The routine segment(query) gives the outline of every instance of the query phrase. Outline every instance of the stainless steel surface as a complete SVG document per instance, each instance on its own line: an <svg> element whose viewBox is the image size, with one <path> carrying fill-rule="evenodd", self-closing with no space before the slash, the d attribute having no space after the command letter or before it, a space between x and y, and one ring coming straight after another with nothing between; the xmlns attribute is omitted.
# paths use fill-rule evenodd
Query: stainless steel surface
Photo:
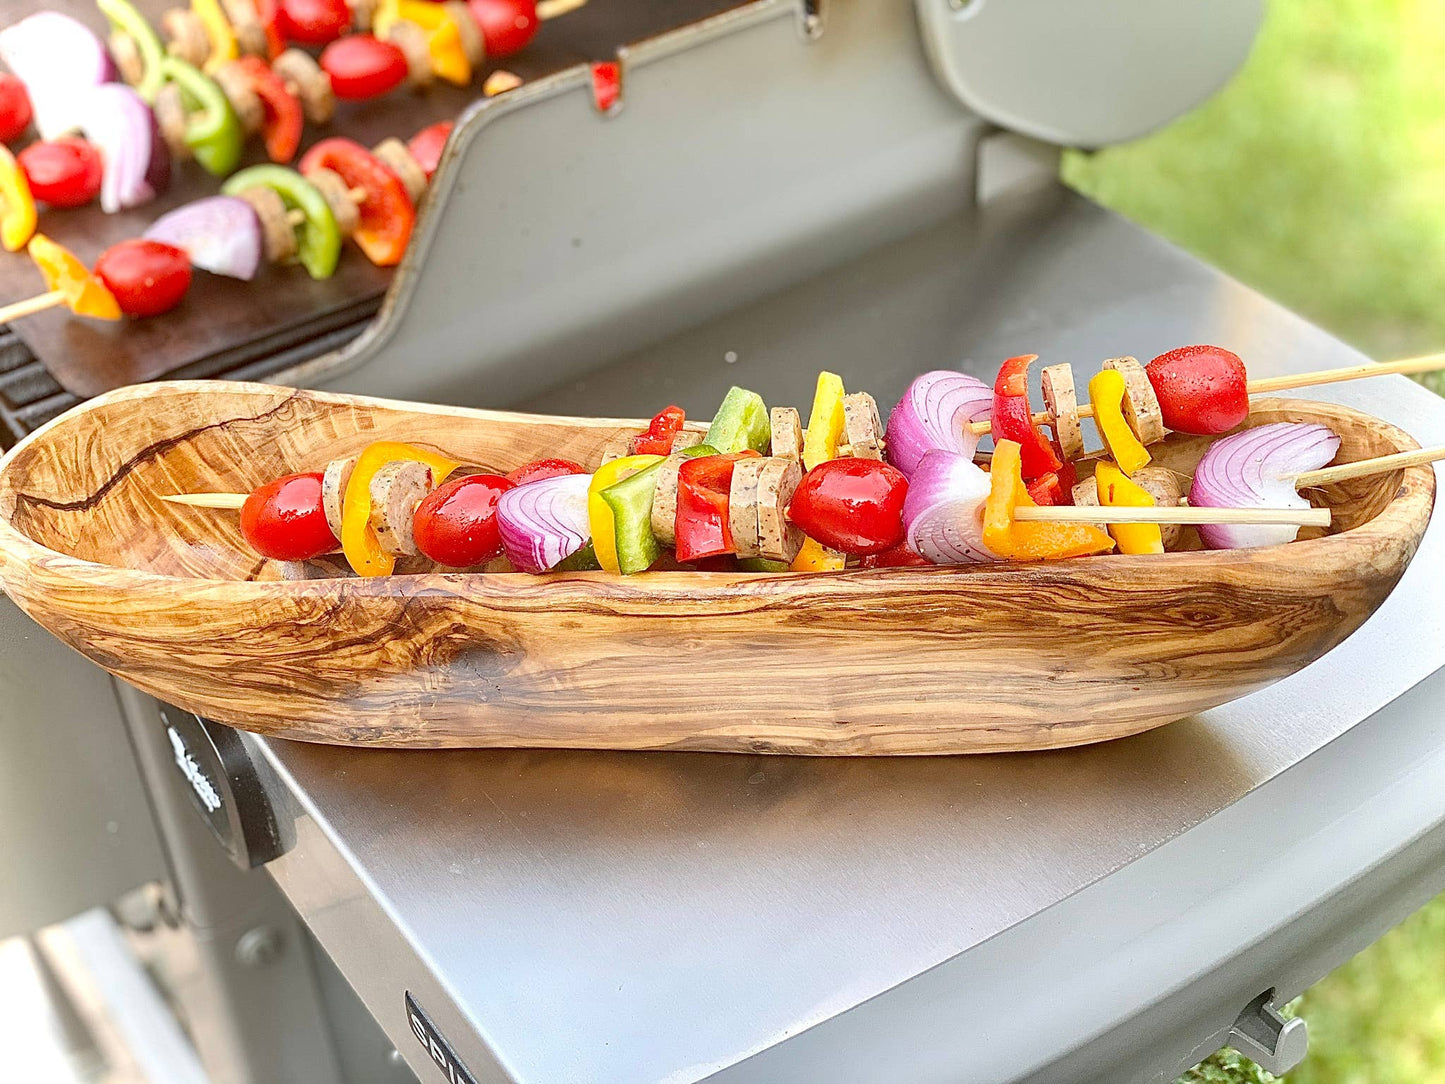
<svg viewBox="0 0 1445 1084"><path fill-rule="evenodd" d="M514 395L596 367L598 358L643 345L948 216L972 198L973 143L986 126L943 91L923 58L914 10L908 0L831 0L821 37L804 35L802 0L764 0L624 50L624 108L603 117L591 106L590 75L581 67L481 103L462 121L382 315L325 379L328 386L372 394L463 402L496 400L499 381Z"/></svg>
<svg viewBox="0 0 1445 1084"><path fill-rule="evenodd" d="M1246 58L1263 15L1260 0L980 0L917 0L918 16L929 58L943 83L970 109L1002 126L1057 144L1095 147L1136 138L1199 105L1230 78Z"/></svg>
<svg viewBox="0 0 1445 1084"><path fill-rule="evenodd" d="M1339 773L1349 767L1315 754L1445 664L1445 534L1435 525L1400 588L1362 630L1320 662L1252 697L1140 737L1089 749L1027 756L858 762L672 754L360 752L255 740L276 774L270 785L295 843L269 870L402 1051L422 1071L401 1007L409 989L481 1079L532 1081L750 1079L1004 1080L1104 1038L1127 1019L1106 1014L1117 1002L1083 989L1029 984L1069 1003L1067 1014L1017 1014L1030 994L999 995L1116 932L1122 944L1092 965L1117 978L1137 1015L1196 974L1189 955L1150 958L1148 992L1128 983L1129 944L1147 939L1182 902L1139 893L1025 945L980 971L973 961L1091 886L1107 886L1198 831L1305 759ZM952 364L986 376L1002 357L1025 349L1087 365L1124 351L1143 357L1187 341L1221 341L1240 351L1256 375L1351 363L1359 356L1312 326L1078 197L1054 187L1000 199L572 379L525 404L558 412L641 413L669 398L703 414L736 381L778 402L806 402L817 368L828 367L888 402L918 370ZM1403 425L1424 443L1445 439L1445 402L1397 377L1325 389L1329 399L1355 404ZM1196 871L1266 900L1309 886L1320 909L1348 882L1278 881L1266 862L1247 864L1248 882L1219 843ZM999 1046L956 1008L996 1004L1029 1023L1026 1043ZM1168 1056L1225 1033L1249 1000L1275 980L1223 997L1205 1032L1177 1035ZM1281 818L1266 801L1236 833ZM1430 824L1445 823L1440 788L1425 799ZM1377 856L1405 843L1388 835Z"/></svg>
<svg viewBox="0 0 1445 1084"><path fill-rule="evenodd" d="M52 924L99 905L163 874L163 863L152 820L124 731L114 724L118 711L110 678L34 624L0 592L0 814L0 853L11 868L25 873L0 879L0 939Z"/></svg>

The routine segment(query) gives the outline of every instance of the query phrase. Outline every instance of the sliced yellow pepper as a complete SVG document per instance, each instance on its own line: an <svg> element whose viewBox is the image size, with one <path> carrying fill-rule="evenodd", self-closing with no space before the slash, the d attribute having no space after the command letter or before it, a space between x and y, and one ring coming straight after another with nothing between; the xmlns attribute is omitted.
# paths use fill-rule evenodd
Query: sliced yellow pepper
<svg viewBox="0 0 1445 1084"><path fill-rule="evenodd" d="M36 233L29 241L27 251L44 278L48 290L61 292L69 309L77 315L106 320L120 320L123 314L115 297L99 278L93 275L73 253L42 234Z"/></svg>
<svg viewBox="0 0 1445 1084"><path fill-rule="evenodd" d="M433 486L439 485L461 464L437 453L402 442L383 441L371 444L360 454L354 467L343 500L341 543L344 555L356 574L365 577L391 575L395 565L395 557L383 549L371 522L371 482L375 474L389 463L396 461L414 461L422 463L431 469Z"/></svg>
<svg viewBox="0 0 1445 1084"><path fill-rule="evenodd" d="M835 458L845 430L843 399L845 393L842 379L834 373L824 371L819 373L815 394L804 441L803 460L806 467L812 469L821 463Z"/></svg>
<svg viewBox="0 0 1445 1084"><path fill-rule="evenodd" d="M846 558L844 554L828 549L809 536L789 567L790 571L799 572L818 572L840 570L846 566Z"/></svg>
<svg viewBox="0 0 1445 1084"><path fill-rule="evenodd" d="M1127 477L1112 462L1100 461L1095 468L1094 476L1097 486L1099 505L1105 507L1154 507L1157 503L1152 495ZM1122 554L1162 554L1164 550L1161 528L1156 524L1109 524L1108 530Z"/></svg>
<svg viewBox="0 0 1445 1084"><path fill-rule="evenodd" d="M5 147L0 147L0 205L0 241L7 251L14 252L24 248L34 234L37 223L37 210L26 176L13 155Z"/></svg>
<svg viewBox="0 0 1445 1084"><path fill-rule="evenodd" d="M192 0L191 8L202 24L210 43L210 52L204 64L204 72L213 73L224 64L239 57L239 48L235 34L218 0Z"/></svg>
<svg viewBox="0 0 1445 1084"><path fill-rule="evenodd" d="M619 458L602 465L593 475L588 491L588 513L594 551L601 569L616 573L621 572L616 548L615 521L612 508L601 496L602 491L627 477L662 461L664 457L656 455L633 455Z"/></svg>
<svg viewBox="0 0 1445 1084"><path fill-rule="evenodd" d="M1028 493L1022 478L1021 447L1016 441L1002 440L997 442L992 458L990 474L990 492L985 505L983 542L987 548L1005 560L1026 561L1052 560L1108 552L1114 548L1114 541L1106 532L1085 524L1062 524L1016 521L1014 514L1016 507L1034 507L1035 503Z"/></svg>
<svg viewBox="0 0 1445 1084"><path fill-rule="evenodd" d="M1149 463L1151 455L1125 420L1123 409L1126 386L1124 376L1115 369L1103 369L1089 381L1089 394L1094 410L1094 419L1108 453L1125 475L1131 475Z"/></svg>
<svg viewBox="0 0 1445 1084"><path fill-rule="evenodd" d="M472 65L462 41L461 32L451 11L432 0L382 0L373 18L373 35L385 39L388 31L398 20L406 20L419 26L428 33L428 48L434 73L440 78L459 86L469 86L473 77Z"/></svg>

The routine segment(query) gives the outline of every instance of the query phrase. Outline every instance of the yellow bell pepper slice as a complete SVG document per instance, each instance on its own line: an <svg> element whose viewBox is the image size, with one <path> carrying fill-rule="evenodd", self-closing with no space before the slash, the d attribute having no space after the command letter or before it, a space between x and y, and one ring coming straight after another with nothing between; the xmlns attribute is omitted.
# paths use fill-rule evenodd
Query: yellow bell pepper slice
<svg viewBox="0 0 1445 1084"><path fill-rule="evenodd" d="M371 522L371 482L375 474L387 464L396 461L414 461L422 463L431 469L433 486L439 485L461 464L437 453L402 442L382 441L370 445L360 454L354 467L343 500L341 543L344 555L356 574L363 577L389 576L395 568L395 557L383 549Z"/></svg>
<svg viewBox="0 0 1445 1084"><path fill-rule="evenodd" d="M473 78L472 64L462 43L461 32L451 12L432 0L382 0L373 18L373 34L380 38L386 38L389 29L399 20L406 20L419 26L428 33L428 48L433 70L438 77L459 86L468 86Z"/></svg>
<svg viewBox="0 0 1445 1084"><path fill-rule="evenodd" d="M1151 461L1150 454L1126 421L1123 410L1126 385L1123 375L1116 370L1104 369L1089 380L1089 394L1094 410L1094 419L1109 455L1125 475L1131 475Z"/></svg>
<svg viewBox="0 0 1445 1084"><path fill-rule="evenodd" d="M1016 441L1002 440L997 442L992 458L990 474L990 492L985 505L983 542L987 548L1005 560L1032 561L1059 559L1108 552L1114 548L1114 541L1106 532L1085 524L1059 524L1016 521L1014 512L1017 507L1034 507L1035 503L1028 493L1021 474L1021 447Z"/></svg>
<svg viewBox="0 0 1445 1084"><path fill-rule="evenodd" d="M42 234L36 233L29 241L27 251L39 270L49 290L61 292L69 309L77 315L113 321L121 319L122 312L115 297L99 278L93 275L73 253Z"/></svg>
<svg viewBox="0 0 1445 1084"><path fill-rule="evenodd" d="M811 537L807 537L797 555L789 567L789 571L809 573L840 570L846 567L846 555L825 547Z"/></svg>
<svg viewBox="0 0 1445 1084"><path fill-rule="evenodd" d="M633 455L619 458L602 465L593 475L588 491L588 514L594 552L601 568L614 573L620 573L620 565L616 550L615 521L612 509L601 496L602 491L625 478L662 461L664 457L656 455Z"/></svg>
<svg viewBox="0 0 1445 1084"><path fill-rule="evenodd" d="M843 401L845 393L842 379L834 373L823 371L818 376L814 399L805 436L803 459L806 468L812 469L821 463L835 458L845 430Z"/></svg>
<svg viewBox="0 0 1445 1084"><path fill-rule="evenodd" d="M239 48L235 34L218 0L192 0L191 9L203 26L210 43L210 52L204 64L204 72L213 73L224 64L239 57Z"/></svg>
<svg viewBox="0 0 1445 1084"><path fill-rule="evenodd" d="M0 147L0 205L0 241L7 251L15 252L25 247L35 232L37 221L37 210L26 176L13 155L5 147Z"/></svg>
<svg viewBox="0 0 1445 1084"><path fill-rule="evenodd" d="M1099 504L1104 507L1154 507L1156 502L1152 494L1133 482L1113 463L1101 460L1095 467L1094 478L1096 482ZM1109 524L1108 530L1122 554L1162 554L1164 550L1161 528L1156 524Z"/></svg>

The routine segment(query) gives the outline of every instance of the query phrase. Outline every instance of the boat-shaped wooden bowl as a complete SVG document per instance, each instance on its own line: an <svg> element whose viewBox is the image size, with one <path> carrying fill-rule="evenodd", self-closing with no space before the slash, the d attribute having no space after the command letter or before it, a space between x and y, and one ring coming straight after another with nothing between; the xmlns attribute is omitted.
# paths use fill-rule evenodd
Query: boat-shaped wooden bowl
<svg viewBox="0 0 1445 1084"><path fill-rule="evenodd" d="M28 615L97 664L157 697L223 722L279 737L362 746L423 747L539 746L825 754L931 754L1056 748L1133 734L1241 696L1312 662L1352 633L1391 591L1415 551L1434 504L1434 472L1424 467L1339 484L1317 494L1336 513L1333 534L1258 550L1099 557L1044 564L763 575L660 571L626 578L600 573L550 575L449 573L285 581L241 541L236 514L165 504L163 493L248 490L285 472L312 470L381 438L424 444L465 462L505 470L544 454L596 463L604 446L643 423L463 410L235 383L186 382L124 388L78 407L27 438L0 462L0 583ZM1305 401L1258 400L1247 425L1286 420L1322 421L1342 436L1342 462L1416 447L1400 429L1344 407ZM1159 463L1188 472L1209 441L1175 434L1154 449Z"/></svg>

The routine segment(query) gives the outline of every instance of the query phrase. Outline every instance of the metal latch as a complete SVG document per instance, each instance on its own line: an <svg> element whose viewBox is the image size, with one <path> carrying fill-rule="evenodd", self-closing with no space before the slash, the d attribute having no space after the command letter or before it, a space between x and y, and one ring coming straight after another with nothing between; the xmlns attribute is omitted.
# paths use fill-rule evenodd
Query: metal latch
<svg viewBox="0 0 1445 1084"><path fill-rule="evenodd" d="M1300 1064L1306 1056L1308 1045L1307 1025L1303 1018L1284 1018L1275 1003L1276 991L1271 989L1258 997L1240 1014L1229 1035L1228 1045L1255 1062L1268 1072L1278 1076L1288 1072Z"/></svg>

